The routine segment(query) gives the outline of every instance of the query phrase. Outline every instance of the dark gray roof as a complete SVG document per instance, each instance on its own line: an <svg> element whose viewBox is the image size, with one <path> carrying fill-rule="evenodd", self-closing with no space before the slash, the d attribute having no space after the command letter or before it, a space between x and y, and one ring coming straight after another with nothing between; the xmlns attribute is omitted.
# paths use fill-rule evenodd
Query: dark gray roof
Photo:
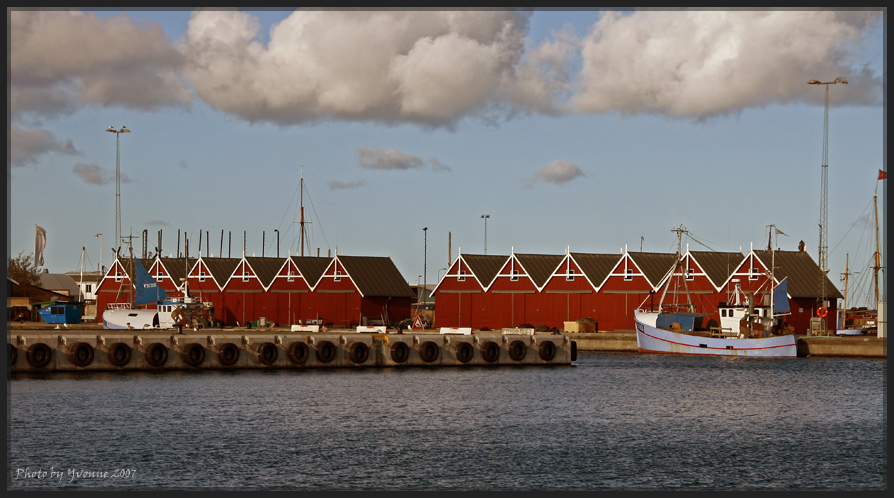
<svg viewBox="0 0 894 498"><path fill-rule="evenodd" d="M653 286L659 284L667 273L673 268L677 259L677 254L659 253L631 252L629 254L636 265L640 268L642 272Z"/></svg>
<svg viewBox="0 0 894 498"><path fill-rule="evenodd" d="M258 278L260 282L264 287L268 287L272 282L285 262L285 258L265 257L245 257L246 260Z"/></svg>
<svg viewBox="0 0 894 498"><path fill-rule="evenodd" d="M46 273L39 273L40 287L46 290L55 292L61 294L67 293L70 296L77 298L79 295L79 289L76 281L68 275L64 274Z"/></svg>
<svg viewBox="0 0 894 498"><path fill-rule="evenodd" d="M186 278L188 270L191 270L195 264L197 260L196 258L166 258L162 257L160 259L164 267L175 284L178 288L183 283L181 279ZM151 259L144 260L140 259L147 271L155 260ZM149 266L146 265L148 261Z"/></svg>
<svg viewBox="0 0 894 498"><path fill-rule="evenodd" d="M210 257L208 258L203 258L202 261L208 269L212 276L219 286L225 286L235 270L241 261L241 258L220 258Z"/></svg>
<svg viewBox="0 0 894 498"><path fill-rule="evenodd" d="M333 259L332 257L292 256L291 260L297 267L301 275L310 287L314 287Z"/></svg>
<svg viewBox="0 0 894 498"><path fill-rule="evenodd" d="M486 255L462 254L461 257L467 264L470 270L475 276L481 285L486 288L494 279L509 257L502 255Z"/></svg>
<svg viewBox="0 0 894 498"><path fill-rule="evenodd" d="M600 254L578 253L571 253L572 258L594 286L598 286L602 284L608 276L613 268L617 265L622 256L619 254Z"/></svg>
<svg viewBox="0 0 894 498"><path fill-rule="evenodd" d="M787 288L789 295L795 298L819 298L821 293L821 279L825 279L825 294L827 299L843 298L843 296L833 283L829 280L828 275L823 275L818 265L807 252L799 251L786 251L776 250L775 255L775 264L776 268L774 272L777 281L788 278ZM755 250L754 253L767 268L774 261L772 251L760 250Z"/></svg>
<svg viewBox="0 0 894 498"><path fill-rule="evenodd" d="M564 259L563 255L522 254L515 254L516 258L522 266L538 288L543 286L547 282L559 265Z"/></svg>
<svg viewBox="0 0 894 498"><path fill-rule="evenodd" d="M744 259L744 255L738 252L721 252L699 251L690 251L690 253L698 264L704 271L715 286L722 286L739 266Z"/></svg>
<svg viewBox="0 0 894 498"><path fill-rule="evenodd" d="M415 295L391 259L387 257L337 256L338 259L360 292L365 297L381 296L394 297L411 297Z"/></svg>

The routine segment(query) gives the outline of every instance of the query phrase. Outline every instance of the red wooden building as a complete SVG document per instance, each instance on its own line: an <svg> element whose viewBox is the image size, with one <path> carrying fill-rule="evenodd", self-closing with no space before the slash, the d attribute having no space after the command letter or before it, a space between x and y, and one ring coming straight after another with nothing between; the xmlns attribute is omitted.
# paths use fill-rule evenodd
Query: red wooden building
<svg viewBox="0 0 894 498"><path fill-rule="evenodd" d="M745 293L757 293L759 305L767 298L769 289L767 271L772 253L768 251L751 251L746 257L737 252L690 251L686 250L679 268L675 268L676 255L665 253L624 252L617 255L566 252L565 256L512 254L508 256L459 255L434 290L437 305L436 326L501 329L526 324L563 328L565 322L588 318L597 322L598 330L634 330L633 316L636 309L658 307L666 282L671 282L664 297L664 304L694 304L699 311L713 315L707 318L719 323L718 304L728 301L736 283ZM822 273L809 256L802 252L775 251L776 282L787 277L792 314L788 321L800 334L806 334L816 310ZM842 296L826 278L829 317L834 316L836 299ZM835 324L829 319L829 328Z"/></svg>
<svg viewBox="0 0 894 498"><path fill-rule="evenodd" d="M411 290L389 257L337 256L333 258L305 257L272 258L256 257L230 258L205 258L200 255L199 259L161 258L140 261L171 297L188 295L213 305L215 316L229 326L257 321L261 317L278 324L295 324L318 319L329 325L349 327L373 321L396 322L410 317ZM116 259L98 286L97 299L98 310L104 310L113 302L130 302L129 260Z"/></svg>

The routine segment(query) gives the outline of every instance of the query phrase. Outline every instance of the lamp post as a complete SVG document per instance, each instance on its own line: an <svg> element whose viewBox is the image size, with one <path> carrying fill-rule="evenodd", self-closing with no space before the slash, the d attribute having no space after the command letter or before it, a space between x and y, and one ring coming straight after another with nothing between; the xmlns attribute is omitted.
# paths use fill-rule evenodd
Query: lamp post
<svg viewBox="0 0 894 498"><path fill-rule="evenodd" d="M424 260L423 283L423 295L424 303L427 303L427 227L423 227L424 237Z"/></svg>
<svg viewBox="0 0 894 498"><path fill-rule="evenodd" d="M821 173L821 202L820 211L818 261L821 272L821 281L820 283L821 293L819 306L825 306L826 292L825 286L827 269L828 225L828 137L829 115L829 85L834 84L848 84L847 80L841 77L837 77L834 81L826 82L821 82L815 79L811 79L807 83L813 85L825 85L824 129L823 132L823 147ZM823 329L827 328L824 323Z"/></svg>
<svg viewBox="0 0 894 498"><path fill-rule="evenodd" d="M486 215L481 215L481 218L484 219L484 253L486 256L487 252L487 219L491 216L488 214L484 214Z"/></svg>
<svg viewBox="0 0 894 498"><path fill-rule="evenodd" d="M120 130L116 130L112 125L105 131L116 134L116 221L115 244L120 244L122 235L121 228L120 179L120 133L128 133L132 132L123 125Z"/></svg>

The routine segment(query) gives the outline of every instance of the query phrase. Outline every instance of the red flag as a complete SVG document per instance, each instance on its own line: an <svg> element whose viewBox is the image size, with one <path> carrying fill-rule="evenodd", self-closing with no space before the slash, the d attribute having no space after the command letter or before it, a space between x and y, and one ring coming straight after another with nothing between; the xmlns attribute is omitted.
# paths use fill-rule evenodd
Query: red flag
<svg viewBox="0 0 894 498"><path fill-rule="evenodd" d="M878 180L882 180L887 178L887 172L882 170L879 170L879 173Z"/></svg>

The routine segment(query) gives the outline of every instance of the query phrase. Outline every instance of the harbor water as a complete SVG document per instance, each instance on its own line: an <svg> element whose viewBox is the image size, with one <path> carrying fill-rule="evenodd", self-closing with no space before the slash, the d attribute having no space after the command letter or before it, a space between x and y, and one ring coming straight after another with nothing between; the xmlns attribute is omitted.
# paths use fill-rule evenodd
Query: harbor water
<svg viewBox="0 0 894 498"><path fill-rule="evenodd" d="M886 360L819 358L759 359L581 352L573 366L142 372L15 374L7 384L8 490L56 489L419 490L665 490L673 489L774 490L887 490Z"/></svg>

